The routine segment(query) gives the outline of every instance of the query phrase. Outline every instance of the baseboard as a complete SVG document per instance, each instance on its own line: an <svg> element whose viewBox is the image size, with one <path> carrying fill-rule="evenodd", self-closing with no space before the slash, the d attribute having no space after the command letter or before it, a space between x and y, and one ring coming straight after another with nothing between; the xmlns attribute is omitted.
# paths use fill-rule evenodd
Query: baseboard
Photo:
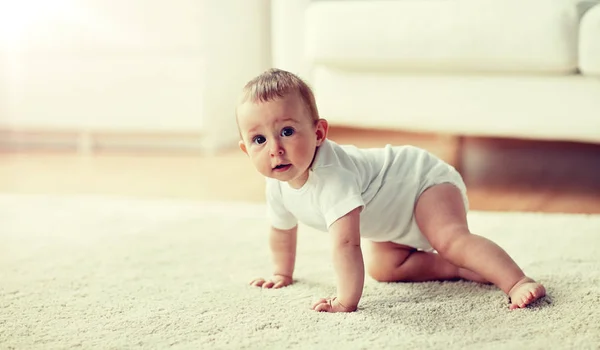
<svg viewBox="0 0 600 350"><path fill-rule="evenodd" d="M213 153L235 147L235 140L220 140L211 138L201 133L153 133L131 132L99 131L49 130L36 130L30 129L26 130L4 129L0 129L0 149L8 151L70 151L84 154L106 151L162 152Z"/></svg>

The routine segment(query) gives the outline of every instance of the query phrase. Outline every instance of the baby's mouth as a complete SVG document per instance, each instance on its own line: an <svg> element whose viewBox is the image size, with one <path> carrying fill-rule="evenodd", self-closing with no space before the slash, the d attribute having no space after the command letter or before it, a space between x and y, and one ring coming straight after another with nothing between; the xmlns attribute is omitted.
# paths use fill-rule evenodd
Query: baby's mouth
<svg viewBox="0 0 600 350"><path fill-rule="evenodd" d="M291 168L291 164L279 164L272 169L275 171L284 171L288 169L289 169L290 166Z"/></svg>

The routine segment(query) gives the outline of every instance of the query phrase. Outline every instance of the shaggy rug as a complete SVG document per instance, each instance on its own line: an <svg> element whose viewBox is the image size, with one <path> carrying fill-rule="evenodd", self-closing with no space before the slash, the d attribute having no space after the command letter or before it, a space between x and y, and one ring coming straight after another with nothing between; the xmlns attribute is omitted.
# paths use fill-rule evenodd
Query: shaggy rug
<svg viewBox="0 0 600 350"><path fill-rule="evenodd" d="M525 310L508 311L508 298L495 287L468 282L378 283L368 278L358 312L346 314L317 313L309 309L313 300L334 294L335 285L327 235L301 226L295 284L281 290L263 290L246 285L254 277L268 275L271 271L263 204L211 203L177 200L87 196L0 195L0 349L46 349L69 348L98 349L161 349L169 347L179 349L373 349L398 347L460 349L540 349L545 348L600 349L600 216L475 212L469 214L472 230L490 238L505 248L528 274L544 283L549 295Z"/></svg>

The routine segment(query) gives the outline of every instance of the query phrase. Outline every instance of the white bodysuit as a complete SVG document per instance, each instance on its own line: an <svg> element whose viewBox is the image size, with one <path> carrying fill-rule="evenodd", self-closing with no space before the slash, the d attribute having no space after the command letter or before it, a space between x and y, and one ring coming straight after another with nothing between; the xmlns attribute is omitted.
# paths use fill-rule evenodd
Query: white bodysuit
<svg viewBox="0 0 600 350"><path fill-rule="evenodd" d="M449 183L455 185L461 191L466 210L468 206L465 185L460 175L453 167L423 149L411 146L387 146L383 148L362 149L349 145L339 145L332 141L326 139L318 150L310 170L307 182L299 189L294 189L286 183L267 177L266 194L269 220L273 227L281 229L291 229L299 222L318 230L326 232L332 223L357 207L363 207L360 216L360 233L362 238L377 242L389 241L428 251L433 249L419 229L413 215L416 201L427 188L440 183Z"/></svg>

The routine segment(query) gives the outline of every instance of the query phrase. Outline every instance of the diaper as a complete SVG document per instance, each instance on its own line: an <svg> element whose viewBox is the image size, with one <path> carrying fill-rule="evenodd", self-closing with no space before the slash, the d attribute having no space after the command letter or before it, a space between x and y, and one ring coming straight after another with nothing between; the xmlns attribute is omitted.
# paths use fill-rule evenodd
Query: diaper
<svg viewBox="0 0 600 350"><path fill-rule="evenodd" d="M469 204L466 186L460 174L451 166L447 164L441 164L429 172L422 180L418 189L414 203L415 205L422 193L433 186L443 184L450 184L459 189L462 197L465 210L467 212L469 208ZM408 226L400 237L391 240L392 242L409 246L419 250L433 252L434 250L427 239L423 234L417 224L413 209L412 217Z"/></svg>

